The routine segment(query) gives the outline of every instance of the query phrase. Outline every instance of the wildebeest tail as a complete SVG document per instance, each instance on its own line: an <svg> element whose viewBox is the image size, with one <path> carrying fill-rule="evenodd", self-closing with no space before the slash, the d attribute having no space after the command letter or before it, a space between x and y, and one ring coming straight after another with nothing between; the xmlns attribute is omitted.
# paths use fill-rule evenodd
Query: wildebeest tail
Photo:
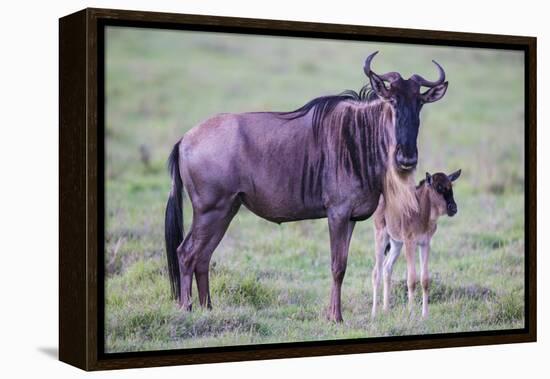
<svg viewBox="0 0 550 379"><path fill-rule="evenodd" d="M183 240L184 233L183 226L183 184L180 173L179 160L179 147L180 141L174 147L168 159L168 168L172 181L171 189L166 207L165 216L165 238L168 268L172 297L179 301L181 296L180 291L180 275L179 262L177 254L177 249Z"/></svg>

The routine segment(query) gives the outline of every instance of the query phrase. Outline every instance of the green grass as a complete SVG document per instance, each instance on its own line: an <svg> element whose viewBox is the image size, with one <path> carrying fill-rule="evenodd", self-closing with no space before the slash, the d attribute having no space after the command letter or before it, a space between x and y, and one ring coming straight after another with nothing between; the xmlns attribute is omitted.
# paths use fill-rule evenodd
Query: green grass
<svg viewBox="0 0 550 379"><path fill-rule="evenodd" d="M419 334L522 328L524 324L524 216L523 63L521 53L502 51L275 38L116 28L109 28L106 34L106 151L105 350L111 352ZM420 290L417 294L418 305L412 315L406 311L405 266L403 258L396 263L392 310L372 320L370 314L373 235L370 219L356 225L343 290L343 325L325 321L331 281L327 224L325 219L276 225L260 219L242 207L213 256L211 272L212 312L195 306L192 313L182 313L170 298L163 241L164 206L171 183L164 166L172 145L195 124L215 113L266 110L291 110L320 95L360 88L366 80L361 68L365 56L375 50L381 51L372 65L377 72L398 70L406 77L415 72L432 79L436 73L433 57L445 67L450 86L444 100L424 107L419 140L420 161L418 179L426 172L451 171L461 168L463 173L454 190L460 213L453 218L442 218L433 242L430 265L433 278L429 320L420 319ZM184 203L187 228L192 217L188 201Z"/></svg>

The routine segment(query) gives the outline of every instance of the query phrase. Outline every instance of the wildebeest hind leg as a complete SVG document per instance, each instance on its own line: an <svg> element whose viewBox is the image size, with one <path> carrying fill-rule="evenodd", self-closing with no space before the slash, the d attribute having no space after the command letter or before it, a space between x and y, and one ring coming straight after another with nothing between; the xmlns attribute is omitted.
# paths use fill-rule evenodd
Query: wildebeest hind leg
<svg viewBox="0 0 550 379"><path fill-rule="evenodd" d="M189 270L191 262L185 258L191 255L193 243L192 233L190 232L181 243L177 249L177 253L179 265L180 281L180 308L188 312L192 310L191 298L192 292L192 278L193 270Z"/></svg>
<svg viewBox="0 0 550 379"><path fill-rule="evenodd" d="M211 211L201 215L197 220L197 224L201 225L201 236L206 241L204 246L198 254L194 271L197 286L200 305L211 310L211 301L209 287L209 267L211 258L214 251L223 237L231 221L237 212L240 206L240 202L236 199L233 203L229 203L227 207Z"/></svg>

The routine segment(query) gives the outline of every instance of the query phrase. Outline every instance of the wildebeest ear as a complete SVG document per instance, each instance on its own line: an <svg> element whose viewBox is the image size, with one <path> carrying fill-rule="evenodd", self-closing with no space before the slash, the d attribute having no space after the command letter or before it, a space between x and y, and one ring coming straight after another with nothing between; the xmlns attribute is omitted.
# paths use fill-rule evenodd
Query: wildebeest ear
<svg viewBox="0 0 550 379"><path fill-rule="evenodd" d="M387 100L390 98L390 93L388 89L386 87L382 78L381 79L378 75L371 71L369 75L368 74L371 86L375 93L380 97Z"/></svg>
<svg viewBox="0 0 550 379"><path fill-rule="evenodd" d="M421 97L423 103L431 103L440 100L445 94L448 87L448 83L446 80L446 82L431 88L422 94Z"/></svg>
<svg viewBox="0 0 550 379"><path fill-rule="evenodd" d="M427 171L426 173L426 179L425 179L427 184L430 185L432 184L432 177Z"/></svg>
<svg viewBox="0 0 550 379"><path fill-rule="evenodd" d="M453 182L459 178L461 174L461 168L453 173L449 175L448 174L448 179L452 182Z"/></svg>

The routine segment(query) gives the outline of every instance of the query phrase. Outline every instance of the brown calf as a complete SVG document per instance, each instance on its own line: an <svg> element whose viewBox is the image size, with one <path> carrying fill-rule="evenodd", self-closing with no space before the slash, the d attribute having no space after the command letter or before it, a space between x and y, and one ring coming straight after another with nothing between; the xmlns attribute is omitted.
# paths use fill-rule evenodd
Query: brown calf
<svg viewBox="0 0 550 379"><path fill-rule="evenodd" d="M449 175L440 172L433 175L426 173L426 179L421 181L415 191L419 209L408 213L400 212L397 206L391 207L385 202L383 196L380 197L379 205L374 215L375 247L375 264L372 275L373 297L372 316L376 316L378 299L377 295L382 273L384 278L383 303L383 310L387 312L389 305L389 297L391 289L391 277L394 264L400 253L402 246L405 245L405 254L407 262L407 280L409 309L412 310L414 302L414 293L416 282L416 274L414 254L418 245L420 251L421 273L421 281L423 293L422 316L427 318L428 312L428 298L429 284L428 263L430 242L436 230L438 218L443 215L454 216L457 212L457 206L453 198L452 183L461 175L461 169ZM389 256L384 256L389 246Z"/></svg>

